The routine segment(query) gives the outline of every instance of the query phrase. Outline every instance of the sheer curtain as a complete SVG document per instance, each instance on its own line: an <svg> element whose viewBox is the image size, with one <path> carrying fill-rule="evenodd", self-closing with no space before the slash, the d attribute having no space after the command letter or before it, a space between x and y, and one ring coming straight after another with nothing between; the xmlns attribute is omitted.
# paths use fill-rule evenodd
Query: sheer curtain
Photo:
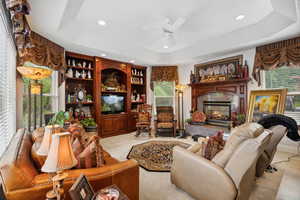
<svg viewBox="0 0 300 200"><path fill-rule="evenodd" d="M1 156L9 143L12 137L16 131L16 50L12 38L8 32L6 28L5 19L1 12L0 17L0 156Z"/></svg>

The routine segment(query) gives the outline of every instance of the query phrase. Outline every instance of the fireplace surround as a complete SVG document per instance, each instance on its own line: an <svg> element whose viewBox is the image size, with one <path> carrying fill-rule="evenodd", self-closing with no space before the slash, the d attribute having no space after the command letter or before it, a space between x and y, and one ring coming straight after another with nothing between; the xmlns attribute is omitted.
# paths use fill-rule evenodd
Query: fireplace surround
<svg viewBox="0 0 300 200"><path fill-rule="evenodd" d="M230 114L227 114L226 119L228 120L220 119L209 119L210 116L208 116L208 122L211 122L217 120L217 122L226 121L230 121L234 113L235 114L245 114L247 106L247 84L250 79L237 79L239 80L234 80L220 81L204 83L198 83L190 84L192 91L192 111L202 111L206 112L205 107L208 107L207 103L210 104L219 104L213 107L221 109L223 103L223 110L226 106L228 110L230 107ZM220 112L220 110L216 109L214 114L217 115L217 112Z"/></svg>

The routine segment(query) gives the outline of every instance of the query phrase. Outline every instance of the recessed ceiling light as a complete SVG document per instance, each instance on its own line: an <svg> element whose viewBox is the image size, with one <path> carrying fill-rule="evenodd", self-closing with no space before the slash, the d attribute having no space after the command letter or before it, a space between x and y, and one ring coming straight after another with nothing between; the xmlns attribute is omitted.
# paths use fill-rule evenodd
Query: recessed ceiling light
<svg viewBox="0 0 300 200"><path fill-rule="evenodd" d="M243 20L245 17L245 15L238 15L235 19L239 21L239 20Z"/></svg>
<svg viewBox="0 0 300 200"><path fill-rule="evenodd" d="M134 63L136 61L134 60L130 60L130 63Z"/></svg>
<svg viewBox="0 0 300 200"><path fill-rule="evenodd" d="M102 26L106 26L107 22L106 24L106 21L102 20L98 20L97 24L98 22L98 25Z"/></svg>
<svg viewBox="0 0 300 200"><path fill-rule="evenodd" d="M106 54L102 53L101 55L102 57L106 57Z"/></svg>
<svg viewBox="0 0 300 200"><path fill-rule="evenodd" d="M163 48L167 49L170 48L166 45L164 45Z"/></svg>

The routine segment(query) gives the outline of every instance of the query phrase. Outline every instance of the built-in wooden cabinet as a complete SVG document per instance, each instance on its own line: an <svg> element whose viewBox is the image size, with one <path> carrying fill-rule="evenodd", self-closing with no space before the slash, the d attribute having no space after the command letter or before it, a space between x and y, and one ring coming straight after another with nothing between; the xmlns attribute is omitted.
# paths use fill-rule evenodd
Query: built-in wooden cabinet
<svg viewBox="0 0 300 200"><path fill-rule="evenodd" d="M67 65L66 74L66 110L70 110L74 111L78 108L86 107L91 112L91 116L95 119L98 125L98 132L101 137L105 137L127 133L131 132L136 130L137 106L140 104L147 103L146 86L146 67L133 65L131 64L103 58L84 55L70 52L66 52L66 61ZM84 100L80 101L75 93L81 88L84 92Z"/></svg>

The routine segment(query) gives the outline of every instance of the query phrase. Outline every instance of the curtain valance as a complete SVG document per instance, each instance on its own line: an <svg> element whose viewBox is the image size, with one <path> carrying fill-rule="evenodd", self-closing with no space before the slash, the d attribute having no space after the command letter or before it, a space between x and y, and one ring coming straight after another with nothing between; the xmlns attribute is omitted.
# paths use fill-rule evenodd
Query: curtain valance
<svg viewBox="0 0 300 200"><path fill-rule="evenodd" d="M153 82L156 81L175 81L176 84L178 84L178 73L177 66L156 66L152 67L151 77L151 81L150 85L153 90Z"/></svg>
<svg viewBox="0 0 300 200"><path fill-rule="evenodd" d="M31 31L29 38L30 43L32 47L26 49L23 54L19 56L19 60L18 64L21 65L25 62L28 61L33 63L37 65L46 66L47 66L53 69L53 70L57 70L64 71L65 66L65 62L64 55L65 51L64 48L56 44L35 32Z"/></svg>
<svg viewBox="0 0 300 200"><path fill-rule="evenodd" d="M300 37L296 37L296 38L291 39L273 43L266 45L260 46L256 48L256 52L254 65L253 70L253 76L256 81L258 81L259 86L261 84L260 75L261 70L268 70L273 69L284 66L299 66L300 68Z"/></svg>

